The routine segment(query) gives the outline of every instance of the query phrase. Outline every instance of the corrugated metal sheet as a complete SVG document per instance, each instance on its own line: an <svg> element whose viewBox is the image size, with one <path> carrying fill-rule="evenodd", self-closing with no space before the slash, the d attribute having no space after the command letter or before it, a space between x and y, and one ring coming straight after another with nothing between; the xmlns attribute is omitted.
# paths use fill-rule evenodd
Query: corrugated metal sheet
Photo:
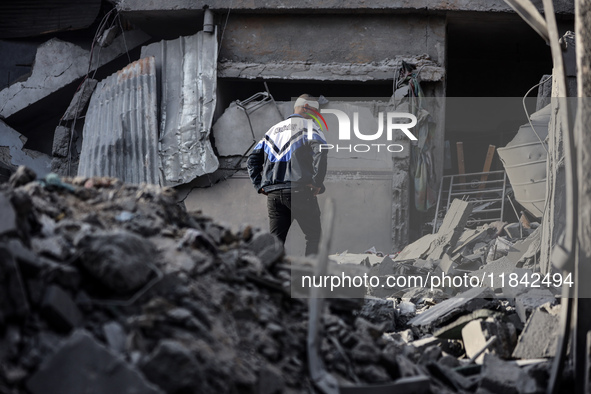
<svg viewBox="0 0 591 394"><path fill-rule="evenodd" d="M90 101L84 124L82 149L78 171L79 176L110 176L119 178L126 182L159 184L158 157L157 102L155 61L153 57L147 57L132 63L99 83Z"/></svg>
<svg viewBox="0 0 591 394"><path fill-rule="evenodd" d="M502 161L514 192L515 198L523 207L537 217L543 216L546 199L546 187L547 171L546 166L547 154L546 150L538 138L545 140L548 134L548 125L550 118L550 104L539 111L531 115L531 122L538 136L534 132L529 123L521 126L516 136L505 147L496 149Z"/></svg>
<svg viewBox="0 0 591 394"><path fill-rule="evenodd" d="M1 0L0 5L0 38L16 38L33 36L53 32L86 28L94 22L98 15L101 5L101 0Z"/></svg>
<svg viewBox="0 0 591 394"><path fill-rule="evenodd" d="M160 89L160 160L164 186L174 186L189 182L199 176L215 171L219 164L211 146L209 138L216 102L217 50L218 42L215 34L202 32L195 35L168 41L161 41L142 48L141 57L155 56Z"/></svg>

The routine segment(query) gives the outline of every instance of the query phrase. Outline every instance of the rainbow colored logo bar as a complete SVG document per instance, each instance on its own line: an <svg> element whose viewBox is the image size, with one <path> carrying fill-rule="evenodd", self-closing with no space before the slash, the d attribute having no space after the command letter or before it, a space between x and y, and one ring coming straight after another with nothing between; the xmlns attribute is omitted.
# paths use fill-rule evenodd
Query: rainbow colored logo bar
<svg viewBox="0 0 591 394"><path fill-rule="evenodd" d="M319 112L312 108L308 106L307 109L315 114L316 115L310 114L309 114L314 120L318 125L323 132L326 132L328 128L326 122L324 118ZM319 119L319 117L322 121L322 124Z"/></svg>

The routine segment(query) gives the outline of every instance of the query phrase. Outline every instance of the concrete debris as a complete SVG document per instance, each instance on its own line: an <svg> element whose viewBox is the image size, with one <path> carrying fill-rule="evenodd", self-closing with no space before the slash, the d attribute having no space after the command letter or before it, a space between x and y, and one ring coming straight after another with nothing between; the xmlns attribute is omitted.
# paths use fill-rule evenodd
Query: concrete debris
<svg viewBox="0 0 591 394"><path fill-rule="evenodd" d="M494 293L491 288L487 287L480 288L476 287L459 294L453 298L444 301L432 307L411 320L409 324L418 328L424 331L430 331L435 328L442 326L463 314L475 311L475 310L494 305Z"/></svg>
<svg viewBox="0 0 591 394"><path fill-rule="evenodd" d="M9 126L2 120L0 115L0 163L14 171L20 166L26 166L31 169L40 176L44 176L50 171L51 163L51 157L43 153L24 148L27 138Z"/></svg>
<svg viewBox="0 0 591 394"><path fill-rule="evenodd" d="M501 314L488 309L481 309L475 311L471 313L460 317L451 323L440 328L434 331L433 335L439 338L446 339L462 339L462 329L468 324L474 321L488 318L497 315Z"/></svg>
<svg viewBox="0 0 591 394"><path fill-rule="evenodd" d="M82 321L82 316L76 304L69 294L60 287L56 285L50 285L46 291L41 306L41 313L47 322L51 325L58 331L68 332L72 329L78 327Z"/></svg>
<svg viewBox="0 0 591 394"><path fill-rule="evenodd" d="M33 394L47 393L48 391L66 394L76 394L86 392L91 388L98 392L114 392L128 394L141 392L148 394L163 393L157 387L147 382L143 376L132 366L119 357L111 353L102 345L87 331L81 330L73 333L60 347L55 353L47 358L26 384L27 389Z"/></svg>
<svg viewBox="0 0 591 394"><path fill-rule="evenodd" d="M80 116L88 103L97 85L98 81L94 79L90 78L86 78L79 87L71 101L67 109L62 118L62 120L72 120ZM54 148L55 146L55 137L54 139Z"/></svg>
<svg viewBox="0 0 591 394"><path fill-rule="evenodd" d="M308 305L292 295L306 297L307 293L291 293L294 279L313 273L314 260L285 255L281 243L269 233L248 227L236 231L176 204L175 190L154 185L126 185L116 178L48 177L38 180L35 174L24 168L16 173L11 183L0 184L1 211L0 264L0 342L0 391L41 393L48 387L67 394L89 390L129 393L308 392L312 384L309 377L306 354L301 344L306 344ZM417 276L426 280L427 285L365 286L340 294L350 298L328 298L323 312L320 354L328 372L336 377L343 388L396 387L435 392L494 392L508 385L518 384L520 392L534 392L547 383L546 364L517 366L500 359L550 357L555 350L557 311L541 301L554 301L553 293L515 285L516 301L498 299L492 287L468 285L428 285L431 278L465 279L491 272L506 262L512 273L532 275L532 269L517 268L507 256L487 264L484 257L501 232L492 225L460 233L459 228L468 209L465 205L435 238L445 244L429 243L425 249L421 260L349 254L333 255L328 270L329 275L389 278ZM520 316L532 313L515 346L521 323ZM485 266L471 266L466 257L474 255ZM483 366L471 365L472 358Z"/></svg>
<svg viewBox="0 0 591 394"><path fill-rule="evenodd" d="M162 340L157 345L153 352L147 356L141 367L142 370L147 378L168 393L181 393L190 390L200 391L200 385L203 379L201 367L193 353L180 342L172 340Z"/></svg>
<svg viewBox="0 0 591 394"><path fill-rule="evenodd" d="M15 83L0 92L0 103L4 103L0 108L0 117L7 118L24 110L33 104L65 88L72 83L100 67L109 63L126 52L149 40L151 37L139 30L134 30L117 37L112 45L101 50L100 57L88 67L90 51L72 43L53 38L41 45L37 50L31 76L24 81Z"/></svg>
<svg viewBox="0 0 591 394"><path fill-rule="evenodd" d="M519 337L518 341L512 356L515 358L531 359L540 358L554 357L558 340L559 314L560 307L551 307L548 303L542 307L537 309L532 313L527 322L523 331Z"/></svg>
<svg viewBox="0 0 591 394"><path fill-rule="evenodd" d="M17 217L13 207L4 193L0 193L0 235L7 233L13 232L17 230L17 225L16 221Z"/></svg>
<svg viewBox="0 0 591 394"><path fill-rule="evenodd" d="M484 320L474 320L470 322L462 328L462 337L467 357L474 358L476 363L481 364L484 358L484 355L490 351L505 359L510 357L515 345L517 339L515 327L509 323L505 324L494 318L488 318ZM486 344L493 336L497 338L490 347L478 356L478 354Z"/></svg>
<svg viewBox="0 0 591 394"><path fill-rule="evenodd" d="M527 321L532 312L537 308L548 303L553 306L556 301L556 298L553 293L546 289L533 289L525 293L517 296L515 300L515 306L517 314L523 323Z"/></svg>
<svg viewBox="0 0 591 394"><path fill-rule="evenodd" d="M478 387L479 392L488 393L508 393L515 394L519 393L517 388L522 380L526 379L526 375L521 369L516 368L514 364L502 360L496 356L491 354L486 354L484 358L482 373L482 379Z"/></svg>
<svg viewBox="0 0 591 394"><path fill-rule="evenodd" d="M468 218L472 211L472 204L458 199L455 199L450 206L438 231L437 234L428 234L403 249L395 260L420 259L434 259L438 260L442 258L443 254L454 249L462 234Z"/></svg>

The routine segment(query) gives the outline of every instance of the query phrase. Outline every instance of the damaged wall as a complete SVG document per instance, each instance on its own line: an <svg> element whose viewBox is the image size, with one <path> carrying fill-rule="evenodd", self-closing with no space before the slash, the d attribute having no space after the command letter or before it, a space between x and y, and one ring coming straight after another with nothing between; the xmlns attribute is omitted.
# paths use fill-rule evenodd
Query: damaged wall
<svg viewBox="0 0 591 394"><path fill-rule="evenodd" d="M220 58L232 61L259 63L271 63L287 61L299 61L319 63L341 62L358 64L375 62L401 55L409 56L426 54L436 61L441 62L445 32L445 17L409 15L299 15L288 14L274 15L250 15L242 14L229 17L224 34Z"/></svg>

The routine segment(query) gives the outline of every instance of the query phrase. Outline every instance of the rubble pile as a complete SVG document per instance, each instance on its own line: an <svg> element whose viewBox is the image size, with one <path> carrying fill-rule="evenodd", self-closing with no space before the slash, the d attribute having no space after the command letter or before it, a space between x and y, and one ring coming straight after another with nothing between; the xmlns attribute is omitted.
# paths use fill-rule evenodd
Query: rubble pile
<svg viewBox="0 0 591 394"><path fill-rule="evenodd" d="M308 324L308 300L290 297L290 265L295 261L284 255L281 243L269 233L245 226L236 232L197 212L188 212L177 203L174 189L146 185L129 185L112 178L60 178L53 173L37 181L34 173L22 166L0 189L0 393L80 393L92 388L97 392L138 393L311 392L306 347ZM526 293L518 306L494 298L494 288L479 286L451 299L449 289L408 288L393 298L369 296L362 302L345 303L330 299L324 312L320 353L327 369L344 386L380 385L411 377L426 377L426 381L407 382L405 387L416 392L542 392L547 379L549 362L537 362L519 369L508 361L518 353L525 358L552 357L552 343L537 352L524 336L530 326L539 332L541 324L556 323L557 306L538 304L553 297ZM418 257L411 264L386 257L372 269L388 270L403 267L437 270L441 264L427 264ZM468 236L474 246L457 251L467 259L478 249L476 240L490 236L490 230ZM484 353L480 350L494 336L495 341ZM469 244L466 233L453 239Z"/></svg>

